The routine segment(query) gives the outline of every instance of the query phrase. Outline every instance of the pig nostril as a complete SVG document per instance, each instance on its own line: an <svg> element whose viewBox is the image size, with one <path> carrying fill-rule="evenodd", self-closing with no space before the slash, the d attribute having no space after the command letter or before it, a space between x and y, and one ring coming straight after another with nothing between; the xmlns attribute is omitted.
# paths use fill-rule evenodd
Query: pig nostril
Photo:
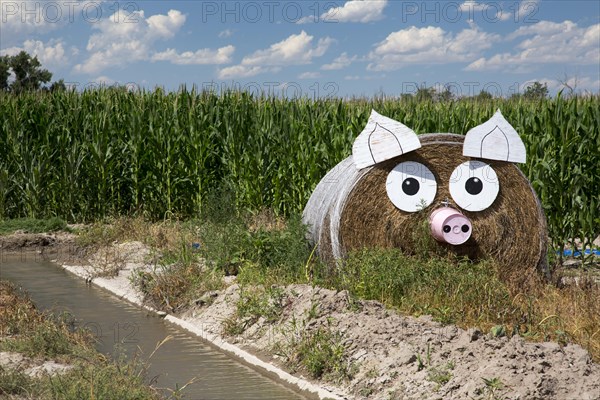
<svg viewBox="0 0 600 400"><path fill-rule="evenodd" d="M451 227L449 225L445 225L443 228L443 230L445 233L449 233L451 231Z"/></svg>
<svg viewBox="0 0 600 400"><path fill-rule="evenodd" d="M465 224L465 226L464 224L461 228L462 232L466 233L470 230L469 226Z"/></svg>

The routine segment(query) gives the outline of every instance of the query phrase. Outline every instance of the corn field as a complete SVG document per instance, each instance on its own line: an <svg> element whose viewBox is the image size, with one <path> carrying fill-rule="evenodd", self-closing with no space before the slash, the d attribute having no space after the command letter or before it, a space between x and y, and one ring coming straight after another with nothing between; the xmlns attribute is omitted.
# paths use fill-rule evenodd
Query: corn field
<svg viewBox="0 0 600 400"><path fill-rule="evenodd" d="M465 100L441 102L389 99L288 99L252 96L242 92L209 93L182 90L176 93L166 93L161 90L138 92L109 88L82 92L0 94L0 218L59 216L69 221L91 221L108 216L139 214L155 219L170 217L192 217L198 215L208 194L215 188L226 187L235 191L237 206L251 210L269 208L284 214L300 212L315 186L328 170L350 154L353 140L365 125L371 109L402 122L419 133L436 132L464 133L491 117L497 107L521 135L527 147L528 159L522 169L532 182L546 210L551 237L558 246L575 237L593 239L600 231L600 97L557 98L537 101L496 99L487 101Z"/></svg>

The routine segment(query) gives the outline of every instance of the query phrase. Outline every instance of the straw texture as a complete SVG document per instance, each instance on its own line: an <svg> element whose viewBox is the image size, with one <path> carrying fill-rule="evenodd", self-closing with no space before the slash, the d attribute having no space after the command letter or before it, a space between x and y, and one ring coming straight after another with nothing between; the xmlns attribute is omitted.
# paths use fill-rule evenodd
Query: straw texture
<svg viewBox="0 0 600 400"><path fill-rule="evenodd" d="M304 211L304 221L309 224L312 241L316 244L319 255L328 262L344 257L350 250L364 248L398 247L407 253L413 253L416 248L414 230L447 198L451 207L458 209L471 220L473 228L472 236L465 244L456 246L434 242L438 246L448 251L474 259L491 258L497 261L502 279L509 281L519 287L524 287L538 277L535 270L545 270L545 261L547 234L545 218L539 201L530 183L515 164L499 161L483 160L494 168L500 182L500 190L497 198L489 208L478 212L464 211L454 203L449 192L448 183L453 170L461 163L470 159L461 155L464 136L451 134L428 134L419 136L423 148L359 171L354 168L351 157L344 160L326 175L316 188ZM385 187L387 175L401 161L416 161L426 165L435 175L438 187L434 202L421 212L409 213L397 209L388 198Z"/></svg>

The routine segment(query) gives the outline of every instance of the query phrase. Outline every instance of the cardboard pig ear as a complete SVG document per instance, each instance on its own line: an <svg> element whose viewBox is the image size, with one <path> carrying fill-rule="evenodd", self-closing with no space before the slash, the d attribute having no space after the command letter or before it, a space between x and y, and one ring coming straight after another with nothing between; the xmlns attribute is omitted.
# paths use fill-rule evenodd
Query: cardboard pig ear
<svg viewBox="0 0 600 400"><path fill-rule="evenodd" d="M463 146L463 155L465 156L519 163L526 163L526 153L525 146L515 129L504 118L498 109L495 114L488 121L469 130L466 135Z"/></svg>
<svg viewBox="0 0 600 400"><path fill-rule="evenodd" d="M421 144L415 132L401 123L392 119L383 116L372 110L366 126L356 139L353 145L353 159L357 169L362 169L376 164L420 148Z"/></svg>

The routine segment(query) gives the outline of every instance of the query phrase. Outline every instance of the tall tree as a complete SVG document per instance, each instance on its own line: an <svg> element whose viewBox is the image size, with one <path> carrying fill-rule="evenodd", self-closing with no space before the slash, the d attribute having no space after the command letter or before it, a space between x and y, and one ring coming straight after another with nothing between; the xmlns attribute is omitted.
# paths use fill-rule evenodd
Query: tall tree
<svg viewBox="0 0 600 400"><path fill-rule="evenodd" d="M10 91L17 92L35 90L39 90L42 84L48 83L52 77L52 73L45 69L41 69L41 64L36 55L32 58L26 51L22 51L18 54L8 58L10 67L15 75L15 81L10 84ZM0 75L2 72L0 66ZM0 81L2 77L0 76Z"/></svg>
<svg viewBox="0 0 600 400"><path fill-rule="evenodd" d="M548 88L546 83L543 84L535 80L531 85L527 86L524 92L523 96L528 99L543 99L547 97L549 92Z"/></svg>

